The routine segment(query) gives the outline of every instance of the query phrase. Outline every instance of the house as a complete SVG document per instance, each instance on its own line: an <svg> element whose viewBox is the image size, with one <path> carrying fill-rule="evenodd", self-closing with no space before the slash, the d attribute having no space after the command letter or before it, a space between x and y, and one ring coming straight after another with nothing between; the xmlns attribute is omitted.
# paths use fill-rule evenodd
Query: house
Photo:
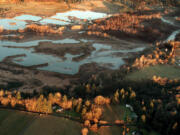
<svg viewBox="0 0 180 135"><path fill-rule="evenodd" d="M62 109L59 105L56 104L52 106L53 111L56 112L62 112L63 111L63 107Z"/></svg>
<svg viewBox="0 0 180 135"><path fill-rule="evenodd" d="M63 108L60 108L55 111L57 112L62 112L63 110Z"/></svg>

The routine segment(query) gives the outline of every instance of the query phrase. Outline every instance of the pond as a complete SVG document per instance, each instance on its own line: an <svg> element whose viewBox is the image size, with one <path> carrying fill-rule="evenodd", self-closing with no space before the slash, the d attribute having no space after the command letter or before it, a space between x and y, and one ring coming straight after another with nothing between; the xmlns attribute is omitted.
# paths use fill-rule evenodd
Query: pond
<svg viewBox="0 0 180 135"><path fill-rule="evenodd" d="M15 17L10 19L0 19L0 26L1 26L6 30L13 30L24 29L29 22L30 20L32 25L33 22L34 23L44 25L50 24L61 25L67 25L72 24L73 20L75 21L75 19L77 24L78 22L77 23L78 18L79 20L83 19L92 20L101 18L108 17L108 15L104 13L101 13L89 11L85 11L71 10L73 11L69 11L62 13L57 13L57 14L50 17L45 17L43 18L39 16L36 16L25 14L18 16Z"/></svg>
<svg viewBox="0 0 180 135"><path fill-rule="evenodd" d="M105 13L101 13L90 11L84 11L72 10L74 11L70 11L63 13L58 13L54 16L53 16L50 18L58 19L66 21L71 21L71 19L69 18L73 17L81 19L93 20L107 17L108 15Z"/></svg>
<svg viewBox="0 0 180 135"><path fill-rule="evenodd" d="M42 19L42 17L30 15L19 15L21 16L17 16L12 19L18 20L29 21L38 21Z"/></svg>
<svg viewBox="0 0 180 135"><path fill-rule="evenodd" d="M144 48L143 47L126 50L120 50L122 49L117 50L114 49L109 45L97 43L92 43L92 45L95 49L95 50L91 52L91 54L87 57L78 61L75 61L72 59L80 56L84 54L74 55L67 53L65 54L64 58L56 57L51 55L40 53L34 53L34 49L32 48L28 49L22 48L9 48L6 46L15 47L23 47L36 46L41 42L48 41L54 43L60 43L62 44L71 43L75 44L81 42L85 42L89 41L86 39L82 39L78 40L66 38L67 39L57 40L39 40L24 42L3 41L0 41L0 61L2 61L5 57L10 56L22 54L24 54L27 56L23 57L19 57L14 59L13 61L18 64L25 66L31 66L41 64L48 63L48 66L45 66L37 69L39 69L66 74L70 74L72 75L78 73L80 66L81 66L88 63L96 63L100 66L105 67L111 69L117 69L126 62L124 62L123 58L125 58L124 55L116 56L114 54L119 52L122 53L136 52L144 50Z"/></svg>
<svg viewBox="0 0 180 135"><path fill-rule="evenodd" d="M12 46L19 47L29 47L36 46L41 42L50 42L55 43L66 44L70 43L68 44L73 44L80 43L80 41L74 39L66 38L65 39L57 40L50 40L46 39L40 40L35 40L24 42L16 42L12 41L0 40L0 45L5 46L10 46L14 47Z"/></svg>
<svg viewBox="0 0 180 135"><path fill-rule="evenodd" d="M13 30L24 29L25 28L27 23L23 21L10 19L0 19L0 26L4 27L3 28L3 29L8 30Z"/></svg>
<svg viewBox="0 0 180 135"><path fill-rule="evenodd" d="M144 50L144 47L135 48L129 49L113 49L112 46L104 43L97 43L90 39L83 39L63 38L65 39L52 40L48 39L27 41L19 41L19 42L4 40L0 40L0 61L1 61L8 56L12 56L16 55L25 54L25 56L17 57L13 59L13 63L14 62L20 65L26 66L30 66L48 63L48 65L43 67L39 67L38 69L66 74L70 74L72 75L78 73L81 66L88 63L97 63L99 66L111 69L117 69L126 62L122 59L128 57L128 53L138 52ZM73 10L62 13L58 13L50 17L44 17L29 15L24 14L10 19L0 19L0 26L3 26L3 28L9 30L13 30L24 29L28 23L33 23L46 25L47 24L67 25L72 24L74 19L74 21L79 20L86 19L90 21L96 19L103 18L111 16L110 15L103 13L94 12L90 11L83 11ZM55 55L50 55L43 53L35 53L34 47L38 45L41 42L50 42L55 44L58 43L59 45L63 44L76 44L77 46L82 43L84 44L89 42L94 49L87 57L79 59L78 58L84 55L83 52L77 55L73 55L65 52L64 58L58 57L53 56ZM75 61L74 58L78 59L78 61Z"/></svg>

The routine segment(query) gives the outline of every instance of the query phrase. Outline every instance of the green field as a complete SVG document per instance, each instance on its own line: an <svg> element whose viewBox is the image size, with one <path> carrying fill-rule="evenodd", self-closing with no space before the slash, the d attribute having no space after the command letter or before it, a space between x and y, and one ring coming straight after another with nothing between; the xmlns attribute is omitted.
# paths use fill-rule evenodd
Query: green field
<svg viewBox="0 0 180 135"><path fill-rule="evenodd" d="M60 117L50 116L41 116L41 117L37 114L28 113L16 111L12 110L0 109L0 135L80 135L81 133L81 128L82 128L80 124L76 122Z"/></svg>
<svg viewBox="0 0 180 135"><path fill-rule="evenodd" d="M123 105L110 105L112 106L107 106L104 108L103 117L102 119L104 120L112 123L113 122L116 120L126 120L127 115L129 118L132 112L127 108Z"/></svg>
<svg viewBox="0 0 180 135"><path fill-rule="evenodd" d="M141 69L137 71L133 72L128 75L127 75L126 79L136 80L147 79L152 79L152 78L154 75L162 77L166 77L170 79L180 79L180 68L178 67L176 67L172 65L155 65L157 66L153 66L147 67L143 69Z"/></svg>
<svg viewBox="0 0 180 135"><path fill-rule="evenodd" d="M119 104L121 105L114 105L108 106L104 108L103 118L102 119L112 123L116 120L122 120L126 121L126 117L133 118L131 117L134 113L130 111L131 110L125 107L126 106ZM98 132L99 135L121 135L123 130L123 128L121 127L115 126L111 126L113 127L101 127ZM140 130L142 131L144 135L160 135L153 131L149 132L145 131L147 130L142 129ZM135 126L130 126L130 132L126 135L131 135L132 131L136 130L138 128Z"/></svg>
<svg viewBox="0 0 180 135"><path fill-rule="evenodd" d="M130 116L131 113L129 109L128 109L123 105L112 105L110 106L106 106L104 109L103 117L102 119L104 120L112 123L116 121L114 120L125 120L126 118L126 116ZM104 127L100 128L99 133L99 134L104 135L117 135L122 134L123 129L121 127L113 126L111 127Z"/></svg>

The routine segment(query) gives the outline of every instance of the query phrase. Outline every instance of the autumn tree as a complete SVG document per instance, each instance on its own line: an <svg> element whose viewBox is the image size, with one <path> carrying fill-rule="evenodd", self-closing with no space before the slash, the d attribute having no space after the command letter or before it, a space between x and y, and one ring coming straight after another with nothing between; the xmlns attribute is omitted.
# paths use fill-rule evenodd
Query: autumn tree
<svg viewBox="0 0 180 135"><path fill-rule="evenodd" d="M102 96L97 96L96 98L95 96L94 103L97 105L104 105L106 102L105 98Z"/></svg>
<svg viewBox="0 0 180 135"><path fill-rule="evenodd" d="M64 95L62 99L62 102L67 102L68 100L66 95Z"/></svg>
<svg viewBox="0 0 180 135"><path fill-rule="evenodd" d="M1 88L0 93L0 97L3 97L4 96L4 92Z"/></svg>
<svg viewBox="0 0 180 135"><path fill-rule="evenodd" d="M78 102L76 109L76 112L80 112L82 105L82 99L80 98L79 97Z"/></svg>
<svg viewBox="0 0 180 135"><path fill-rule="evenodd" d="M91 92L91 88L90 84L86 84L85 88L86 86L86 92L89 93Z"/></svg>
<svg viewBox="0 0 180 135"><path fill-rule="evenodd" d="M13 109L16 105L16 99L14 98L13 97L10 101L11 107L13 107Z"/></svg>
<svg viewBox="0 0 180 135"><path fill-rule="evenodd" d="M87 135L88 133L88 128L83 128L81 131L82 135Z"/></svg>
<svg viewBox="0 0 180 135"><path fill-rule="evenodd" d="M91 103L89 100L86 100L85 105L88 107L90 107Z"/></svg>
<svg viewBox="0 0 180 135"><path fill-rule="evenodd" d="M16 94L16 98L17 100L21 100L21 93L18 91Z"/></svg>
<svg viewBox="0 0 180 135"><path fill-rule="evenodd" d="M87 108L85 107L83 107L81 114L83 116L86 114L87 110Z"/></svg>
<svg viewBox="0 0 180 135"><path fill-rule="evenodd" d="M119 90L116 90L115 94L114 92L114 101L117 103L119 103Z"/></svg>

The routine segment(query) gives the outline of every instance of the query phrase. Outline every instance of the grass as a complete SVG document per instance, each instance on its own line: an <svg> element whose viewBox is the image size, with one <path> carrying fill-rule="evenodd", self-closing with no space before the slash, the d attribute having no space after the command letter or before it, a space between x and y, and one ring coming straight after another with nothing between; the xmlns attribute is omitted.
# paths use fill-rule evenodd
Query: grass
<svg viewBox="0 0 180 135"><path fill-rule="evenodd" d="M152 79L152 78L154 75L162 77L166 77L170 79L180 79L180 68L176 67L172 65L155 65L157 66L153 66L147 67L145 68L134 72L129 74L130 75L127 75L126 79L136 80L147 79Z"/></svg>
<svg viewBox="0 0 180 135"><path fill-rule="evenodd" d="M28 113L12 110L0 109L0 135L72 135L80 135L81 133L81 128L82 128L80 124L74 121L60 117L52 116L43 116L41 117L37 114Z"/></svg>
<svg viewBox="0 0 180 135"><path fill-rule="evenodd" d="M64 115L73 117L78 118L82 117L81 116L80 113L78 113L72 110L67 110L69 111L65 110L61 113Z"/></svg>
<svg viewBox="0 0 180 135"><path fill-rule="evenodd" d="M3 110L1 108L0 113L0 135L17 135L17 134L19 135L22 131L22 129L25 129L27 124L31 123L32 119L33 119L34 115L28 115L24 113L18 112L17 111Z"/></svg>
<svg viewBox="0 0 180 135"><path fill-rule="evenodd" d="M81 133L82 126L77 122L67 119L60 117L48 115L48 116L44 115L40 117L38 114L35 114L17 111L14 110L0 109L0 135L80 135ZM113 123L116 119L122 120L122 119L126 120L126 116L130 116L132 113L130 110L123 105L112 105L110 106L105 106L104 109L103 117L102 119ZM98 131L97 133L90 131L89 131L88 135L117 135L121 134L123 130L122 127L114 126L112 127L101 127ZM147 130L142 129L142 132L146 135L158 135L157 133L153 131L149 132L145 131ZM133 131L137 129L137 127L130 127L130 130ZM71 115L75 115L73 112L69 112L74 114ZM130 133L127 135L131 135L131 131Z"/></svg>
<svg viewBox="0 0 180 135"><path fill-rule="evenodd" d="M63 118L51 116L43 116L38 118L28 127L23 135L72 135L80 135L81 131L81 127L79 123Z"/></svg>
<svg viewBox="0 0 180 135"><path fill-rule="evenodd" d="M111 123L115 122L115 120L126 120L126 117L129 116L129 118L132 113L130 110L123 105L119 104L121 105L113 105L104 107L103 117L102 119ZM101 135L117 135L122 134L123 128L121 127L115 126L111 126L113 127L101 127L98 132Z"/></svg>
<svg viewBox="0 0 180 135"><path fill-rule="evenodd" d="M129 109L124 106L126 105L121 105L121 104L119 105L115 105L107 106L104 108L103 119L104 120L108 121L109 122L114 122L116 120L126 120L127 115L129 118L134 113L129 110ZM123 128L121 127L115 126L111 126L113 127L101 127L98 132L97 135L118 135L122 134ZM159 135L159 134L153 131L146 131L145 129L141 129L141 131L142 131L144 135ZM135 130L137 130L137 127L135 126L131 127L128 128L130 128L130 132L126 135L131 135L131 133ZM95 135L97 134L93 134L91 135Z"/></svg>
<svg viewBox="0 0 180 135"><path fill-rule="evenodd" d="M103 120L107 121L112 123L113 122L116 120L126 120L126 117L131 115L131 111L123 105L113 105L109 106L106 106L104 109L103 116Z"/></svg>

